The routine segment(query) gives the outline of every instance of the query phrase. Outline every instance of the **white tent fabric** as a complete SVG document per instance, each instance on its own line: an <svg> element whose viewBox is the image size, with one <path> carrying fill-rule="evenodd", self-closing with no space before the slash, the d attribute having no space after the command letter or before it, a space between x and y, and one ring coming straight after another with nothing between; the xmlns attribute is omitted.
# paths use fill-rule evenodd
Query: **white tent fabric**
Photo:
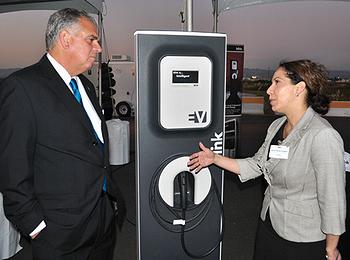
<svg viewBox="0 0 350 260"><path fill-rule="evenodd" d="M307 0L217 0L218 2L218 14L222 13L222 12L237 8L242 7L260 4L273 3L289 2L294 1L309 1ZM319 1L331 1L346 2L350 2L350 0L316 0Z"/></svg>
<svg viewBox="0 0 350 260"><path fill-rule="evenodd" d="M19 11L28 10L56 10L69 7L71 8L75 8L80 10L84 10L89 13L95 14L102 13L103 5L104 0L2 0L0 3L0 13Z"/></svg>
<svg viewBox="0 0 350 260"><path fill-rule="evenodd" d="M23 248L19 245L20 238L20 234L7 219L5 216L3 208L3 197L1 192L0 194L0 235L1 233L0 240L0 259L6 259L12 256L20 250Z"/></svg>

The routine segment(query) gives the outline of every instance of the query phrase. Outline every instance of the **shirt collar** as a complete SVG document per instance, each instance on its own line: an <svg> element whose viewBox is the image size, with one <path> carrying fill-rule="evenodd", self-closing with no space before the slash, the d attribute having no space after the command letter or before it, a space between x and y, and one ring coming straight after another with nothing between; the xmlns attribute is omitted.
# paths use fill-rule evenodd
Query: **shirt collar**
<svg viewBox="0 0 350 260"><path fill-rule="evenodd" d="M66 69L57 61L48 53L46 54L48 59L54 68L60 76L63 79L67 86L69 86L69 84L72 78ZM75 78L74 76L73 78Z"/></svg>

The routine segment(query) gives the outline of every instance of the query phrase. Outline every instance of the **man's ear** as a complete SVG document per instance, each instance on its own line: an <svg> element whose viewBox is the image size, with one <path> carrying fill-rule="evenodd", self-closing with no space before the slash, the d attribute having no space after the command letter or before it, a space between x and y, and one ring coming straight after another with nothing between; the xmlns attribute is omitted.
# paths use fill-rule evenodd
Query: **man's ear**
<svg viewBox="0 0 350 260"><path fill-rule="evenodd" d="M298 96L302 94L306 89L306 83L304 81L300 81L300 82L296 84L296 91L295 89L296 93L296 96Z"/></svg>
<svg viewBox="0 0 350 260"><path fill-rule="evenodd" d="M62 30L59 34L59 39L58 39L61 46L65 49L69 48L69 47L71 43L71 35L68 31L64 30Z"/></svg>

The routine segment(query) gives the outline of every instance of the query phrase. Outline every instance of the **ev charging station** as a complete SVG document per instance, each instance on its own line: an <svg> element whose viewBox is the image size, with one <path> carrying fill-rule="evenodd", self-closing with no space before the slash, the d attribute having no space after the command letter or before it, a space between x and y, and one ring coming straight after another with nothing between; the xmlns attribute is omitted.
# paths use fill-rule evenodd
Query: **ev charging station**
<svg viewBox="0 0 350 260"><path fill-rule="evenodd" d="M221 259L221 245L223 234L223 170L215 166L204 168L197 174L191 173L187 166L189 155L199 150L198 143L201 142L216 153L223 154L224 146L225 77L226 69L226 35L215 33L160 31L139 31L135 33L137 97L136 114L136 173L137 207L137 230L138 260L171 260L204 259L208 260Z"/></svg>

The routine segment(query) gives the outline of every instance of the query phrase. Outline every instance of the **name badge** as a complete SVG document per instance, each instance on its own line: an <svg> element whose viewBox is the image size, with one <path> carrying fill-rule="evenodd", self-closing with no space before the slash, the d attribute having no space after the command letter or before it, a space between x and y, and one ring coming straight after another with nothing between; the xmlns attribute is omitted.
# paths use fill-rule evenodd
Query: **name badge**
<svg viewBox="0 0 350 260"><path fill-rule="evenodd" d="M283 159L288 159L289 149L289 147L280 145L271 145L270 147L269 156L270 158Z"/></svg>

